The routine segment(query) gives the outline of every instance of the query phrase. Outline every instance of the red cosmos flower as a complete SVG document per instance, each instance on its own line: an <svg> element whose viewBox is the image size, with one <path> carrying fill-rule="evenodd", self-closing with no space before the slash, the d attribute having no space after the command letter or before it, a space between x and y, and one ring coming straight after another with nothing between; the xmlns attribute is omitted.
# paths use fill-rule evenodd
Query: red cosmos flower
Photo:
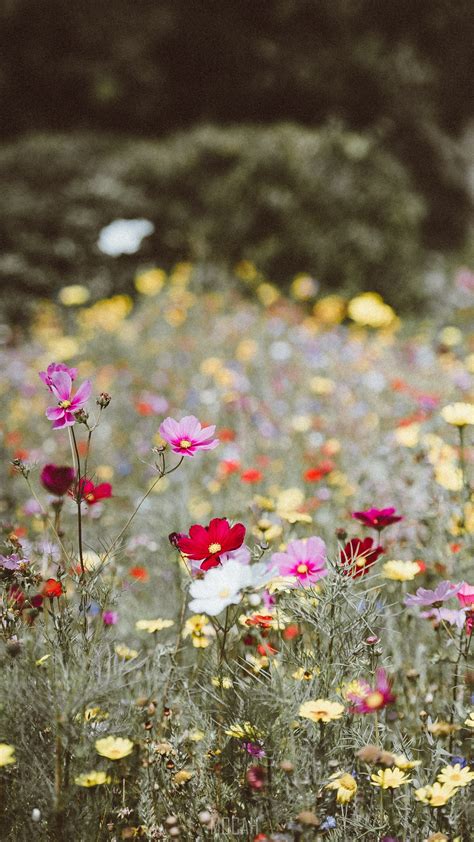
<svg viewBox="0 0 474 842"><path fill-rule="evenodd" d="M188 535L178 534L174 535L174 541L179 550L190 559L203 562L200 566L203 571L219 565L221 555L242 547L246 531L244 524L238 523L231 527L227 519L223 518L213 518L207 527L196 524L190 527Z"/></svg>
<svg viewBox="0 0 474 842"><path fill-rule="evenodd" d="M357 519L367 526L375 529L379 532L391 524L401 521L404 518L395 514L396 510L393 506L388 508L380 509L372 508L366 511L354 512L352 513L352 517Z"/></svg>
<svg viewBox="0 0 474 842"><path fill-rule="evenodd" d="M60 597L64 593L63 588L61 582L53 578L49 578L45 583L42 591L42 595L51 599Z"/></svg>
<svg viewBox="0 0 474 842"><path fill-rule="evenodd" d="M75 476L75 472L73 468L68 466L58 466L54 464L46 464L41 472L40 477L41 482L45 489L56 496L64 496L71 486Z"/></svg>
<svg viewBox="0 0 474 842"><path fill-rule="evenodd" d="M342 566L342 572L355 578L365 575L384 551L383 547L375 545L372 538L368 537L363 540L356 538L351 539L340 552L340 563Z"/></svg>
<svg viewBox="0 0 474 842"><path fill-rule="evenodd" d="M89 480L83 479L80 483L81 498L89 505L93 505L103 499L109 499L112 495L112 487L110 483L102 483L96 486Z"/></svg>

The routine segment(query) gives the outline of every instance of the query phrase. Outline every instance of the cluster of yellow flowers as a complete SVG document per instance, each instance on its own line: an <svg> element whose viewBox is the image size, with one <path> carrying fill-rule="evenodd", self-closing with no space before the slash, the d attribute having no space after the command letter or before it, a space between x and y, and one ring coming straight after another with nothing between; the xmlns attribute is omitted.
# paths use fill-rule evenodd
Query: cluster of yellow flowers
<svg viewBox="0 0 474 842"><path fill-rule="evenodd" d="M463 767L459 764L445 766L437 776L437 780L434 784L418 788L415 792L415 796L417 800L432 807L440 807L445 805L456 793L459 789L469 785L474 779L474 772L470 771L469 767Z"/></svg>

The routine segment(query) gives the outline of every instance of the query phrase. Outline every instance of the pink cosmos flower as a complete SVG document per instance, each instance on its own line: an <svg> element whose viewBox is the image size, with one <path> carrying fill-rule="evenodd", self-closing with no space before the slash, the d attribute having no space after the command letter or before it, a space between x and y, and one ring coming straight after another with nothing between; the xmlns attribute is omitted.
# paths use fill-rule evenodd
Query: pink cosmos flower
<svg viewBox="0 0 474 842"><path fill-rule="evenodd" d="M53 362L48 367L46 372L44 371L38 373L41 379L48 387L52 392L52 376L58 372L62 371L68 373L72 381L76 380L77 374L77 368L71 368L66 365L67 364L61 363L58 364Z"/></svg>
<svg viewBox="0 0 474 842"><path fill-rule="evenodd" d="M405 598L404 602L406 606L411 607L416 605L422 607L432 606L445 601L458 593L462 585L456 585L447 580L440 582L434 590L426 589L421 587L417 589L416 594L408 594Z"/></svg>
<svg viewBox="0 0 474 842"><path fill-rule="evenodd" d="M326 545L321 538L314 536L307 539L289 541L286 551L274 553L271 558L271 565L276 565L279 576L294 576L302 586L310 586L327 575L326 564Z"/></svg>
<svg viewBox="0 0 474 842"><path fill-rule="evenodd" d="M456 595L459 601L463 607L469 607L474 605L474 586L470 585L465 582L463 582Z"/></svg>
<svg viewBox="0 0 474 842"><path fill-rule="evenodd" d="M403 517L395 514L397 510L393 507L381 509L373 508L365 511L353 512L352 517L362 522L365 526L373 528L380 532L381 531L388 526L397 522L401 521Z"/></svg>
<svg viewBox="0 0 474 842"><path fill-rule="evenodd" d="M396 697L392 693L390 684L384 668L377 669L375 687L371 688L369 684L364 680L358 679L357 682L358 687L357 691L349 692L347 694L348 699L352 702L351 713L355 713L368 714L377 711L394 702Z"/></svg>
<svg viewBox="0 0 474 842"><path fill-rule="evenodd" d="M164 420L159 429L159 433L164 440L169 443L173 452L192 457L199 450L211 450L218 446L219 442L218 438L213 438L216 429L215 425L203 427L197 418L192 416L185 416L181 421L177 421L169 417Z"/></svg>
<svg viewBox="0 0 474 842"><path fill-rule="evenodd" d="M46 415L49 420L53 421L53 429L58 429L74 425L76 419L74 413L81 409L90 397L91 389L91 383L88 379L81 385L74 396L72 394L72 379L70 375L67 371L57 371L51 375L51 382L50 389L54 395L58 398L58 406L50 407L46 410Z"/></svg>

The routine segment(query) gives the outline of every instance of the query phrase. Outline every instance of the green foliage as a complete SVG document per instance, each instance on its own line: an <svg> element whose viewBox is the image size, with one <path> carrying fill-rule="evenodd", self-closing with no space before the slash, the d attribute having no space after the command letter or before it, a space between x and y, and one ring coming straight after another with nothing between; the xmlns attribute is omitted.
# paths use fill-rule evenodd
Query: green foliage
<svg viewBox="0 0 474 842"><path fill-rule="evenodd" d="M122 140L87 135L30 137L0 149L0 225L3 230L4 248L0 269L4 291L28 291L47 296L65 284L85 282L96 296L130 288L136 256L106 257L96 248L100 229L117 218L147 217L155 224L155 234L144 241L139 254L144 263L168 266L183 259L229 267L243 258L253 260L261 272L282 285L288 283L296 272L311 272L325 289L375 289L396 306L408 305L420 298L420 273L423 257L420 229L424 208L404 169L374 138L349 132L335 125L316 131L288 125L267 128L236 127L224 129L207 126L158 142Z"/></svg>

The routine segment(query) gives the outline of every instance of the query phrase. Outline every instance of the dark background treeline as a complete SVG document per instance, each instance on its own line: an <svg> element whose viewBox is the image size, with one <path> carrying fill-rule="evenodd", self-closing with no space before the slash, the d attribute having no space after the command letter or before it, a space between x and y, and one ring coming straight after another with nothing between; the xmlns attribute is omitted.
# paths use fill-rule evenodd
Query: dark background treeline
<svg viewBox="0 0 474 842"><path fill-rule="evenodd" d="M404 168L412 191L422 199L425 211L419 228L422 248L455 249L463 246L471 208L464 163L458 142L474 113L474 18L472 0L79 0L73 4L59 0L2 0L0 19L2 133L7 149L18 136L35 132L56 134L100 133L118 140L120 135L157 139L203 123L222 126L292 123L312 129L331 124L375 138L379 147ZM21 155L31 155L31 147L19 145L17 168L22 169ZM11 166L11 153L4 160Z"/></svg>

